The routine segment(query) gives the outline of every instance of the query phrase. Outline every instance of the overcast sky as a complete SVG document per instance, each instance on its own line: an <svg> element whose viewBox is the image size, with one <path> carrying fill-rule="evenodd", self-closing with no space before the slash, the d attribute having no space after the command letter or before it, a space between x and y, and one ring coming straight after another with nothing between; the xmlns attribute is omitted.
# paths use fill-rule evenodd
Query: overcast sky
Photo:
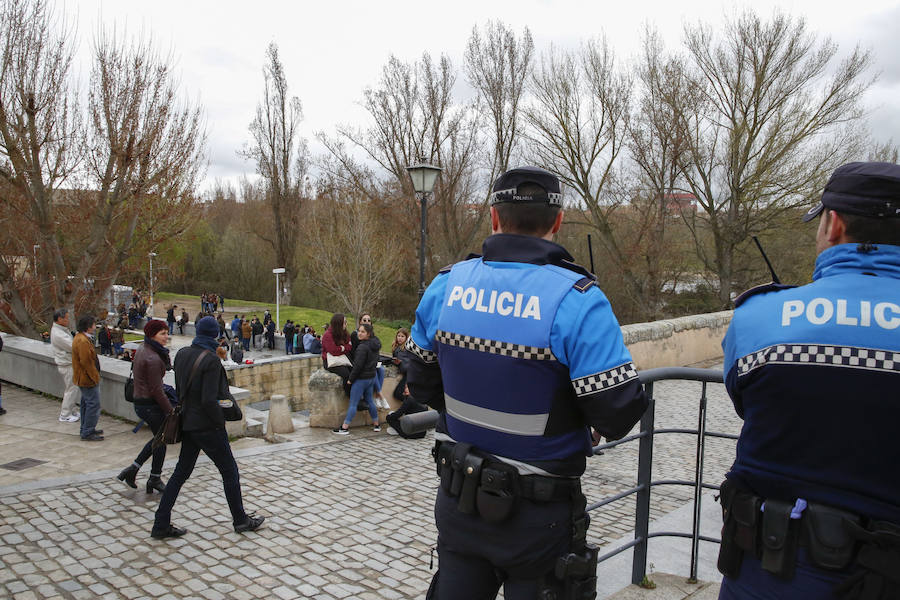
<svg viewBox="0 0 900 600"><path fill-rule="evenodd" d="M679 44L683 24L701 20L716 24L743 5L719 0L643 1L618 2L563 0L459 0L449 3L419 1L349 1L313 2L257 0L154 0L148 3L117 0L67 0L62 10L77 18L80 41L79 68L84 80L89 70L88 53L91 36L102 26L125 27L130 35L151 34L158 47L174 54L181 77L183 93L200 100L205 110L209 135L209 163L204 188L217 178L235 180L244 173L252 176L255 167L235 154L249 139L247 128L262 94L264 53L269 42L277 42L292 94L301 98L304 111L302 134L310 140L314 153L319 147L312 141L316 131L333 132L336 124L365 124L365 113L358 105L365 87L377 82L382 67L392 53L405 61L414 61L426 50L436 57L445 52L460 68L465 44L473 27L498 18L517 31L530 27L538 53L550 45L575 46L581 41L605 32L618 57L626 58L637 50L644 22L653 24L671 47ZM805 16L810 30L834 38L844 53L857 43L872 50L881 79L868 95L871 127L877 140L900 139L900 38L896 34L900 20L900 2L885 0L832 1L828 0L755 0L752 7L765 17L777 6L789 14Z"/></svg>

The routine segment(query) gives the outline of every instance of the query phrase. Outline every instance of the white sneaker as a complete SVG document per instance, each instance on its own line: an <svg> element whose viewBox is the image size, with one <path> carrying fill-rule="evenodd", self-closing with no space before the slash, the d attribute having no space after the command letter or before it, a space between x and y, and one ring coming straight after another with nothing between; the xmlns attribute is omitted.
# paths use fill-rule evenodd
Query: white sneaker
<svg viewBox="0 0 900 600"><path fill-rule="evenodd" d="M391 426L388 426L386 430L389 435L393 435L395 436L399 435L397 431Z"/></svg>
<svg viewBox="0 0 900 600"><path fill-rule="evenodd" d="M81 419L78 415L71 415L67 417L60 416L59 419L60 422L64 422L68 423L77 422Z"/></svg>

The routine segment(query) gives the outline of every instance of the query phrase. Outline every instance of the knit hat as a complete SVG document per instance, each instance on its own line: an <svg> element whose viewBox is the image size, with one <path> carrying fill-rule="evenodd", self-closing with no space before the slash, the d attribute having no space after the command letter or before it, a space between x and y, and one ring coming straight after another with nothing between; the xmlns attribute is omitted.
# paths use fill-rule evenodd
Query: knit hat
<svg viewBox="0 0 900 600"><path fill-rule="evenodd" d="M195 326L195 331L197 336L205 336L214 338L218 336L219 330L219 326L215 318L211 316L205 316L198 321Z"/></svg>
<svg viewBox="0 0 900 600"><path fill-rule="evenodd" d="M159 332L164 330L168 331L168 327L166 323L160 320L149 320L146 324L143 329L144 333L147 338L152 338Z"/></svg>

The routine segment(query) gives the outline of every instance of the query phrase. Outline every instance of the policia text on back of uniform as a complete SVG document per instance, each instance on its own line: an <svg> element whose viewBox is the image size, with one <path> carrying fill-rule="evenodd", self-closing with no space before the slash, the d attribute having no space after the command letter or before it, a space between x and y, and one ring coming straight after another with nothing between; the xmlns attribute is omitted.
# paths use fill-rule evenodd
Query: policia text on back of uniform
<svg viewBox="0 0 900 600"><path fill-rule="evenodd" d="M820 202L804 219L818 218L817 251L813 282L802 287L763 286L738 297L734 317L723 343L726 387L744 424L737 446L736 459L721 492L724 520L719 566L724 576L720 599L764 599L883 600L900 598L900 444L897 440L897 425L900 421L900 165L870 162L845 164L832 174Z"/></svg>
<svg viewBox="0 0 900 600"><path fill-rule="evenodd" d="M439 567L427 596L441 600L494 598L502 584L506 600L595 598L596 549L585 544L588 519L579 481L598 436L616 439L627 433L646 409L647 401L607 299L588 272L574 263L565 249L551 241L562 221L560 184L556 176L539 168L527 167L507 171L495 181L491 201L492 235L483 243L483 253L441 271L427 289L419 305L407 349L415 356L408 370L408 385L413 396L440 411L434 455L440 480L435 509L438 538Z"/></svg>

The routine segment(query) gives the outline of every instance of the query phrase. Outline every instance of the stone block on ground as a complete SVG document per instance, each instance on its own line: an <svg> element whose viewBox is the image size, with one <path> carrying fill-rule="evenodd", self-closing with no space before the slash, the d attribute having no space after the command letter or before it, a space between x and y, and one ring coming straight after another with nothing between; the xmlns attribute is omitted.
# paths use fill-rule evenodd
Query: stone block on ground
<svg viewBox="0 0 900 600"><path fill-rule="evenodd" d="M294 431L294 428L291 415L291 405L286 395L276 394L271 396L269 410L267 425L267 436L277 433L290 433Z"/></svg>

